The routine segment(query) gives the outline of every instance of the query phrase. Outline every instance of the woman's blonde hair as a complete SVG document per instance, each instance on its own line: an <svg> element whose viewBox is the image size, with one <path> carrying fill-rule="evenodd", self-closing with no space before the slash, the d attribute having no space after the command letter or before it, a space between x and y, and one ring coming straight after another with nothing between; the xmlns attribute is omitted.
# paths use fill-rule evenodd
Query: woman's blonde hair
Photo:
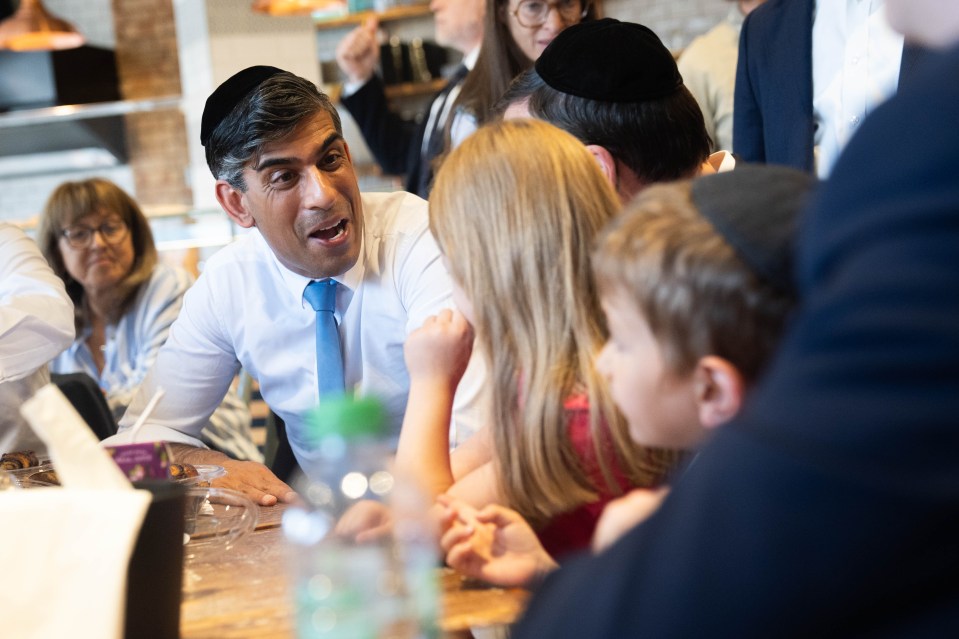
<svg viewBox="0 0 959 639"><path fill-rule="evenodd" d="M58 243L63 231L84 216L98 212L108 212L118 215L127 226L133 243L134 260L129 272L117 286L116 306L108 321L116 321L128 308L142 284L149 280L158 260L157 253L149 222L134 199L121 188L112 182L102 178L93 178L81 181L62 183L55 189L46 202L38 233L37 241L45 257L57 275L65 282L67 291L75 305L75 322L78 335L89 321L83 286L71 277L65 266Z"/></svg>
<svg viewBox="0 0 959 639"><path fill-rule="evenodd" d="M430 200L430 227L447 258L451 274L473 305L477 345L490 366L493 438L500 490L507 503L537 525L596 497L596 488L587 476L569 439L564 404L570 395L582 392L589 398L591 434L609 489L617 493L607 461L610 455L635 485L654 485L664 470L630 440L624 420L614 407L603 380L593 368L593 356L605 339L606 331L589 263L594 238L620 207L617 196L584 146L570 135L546 123L529 119L486 124L453 151L440 170Z"/></svg>

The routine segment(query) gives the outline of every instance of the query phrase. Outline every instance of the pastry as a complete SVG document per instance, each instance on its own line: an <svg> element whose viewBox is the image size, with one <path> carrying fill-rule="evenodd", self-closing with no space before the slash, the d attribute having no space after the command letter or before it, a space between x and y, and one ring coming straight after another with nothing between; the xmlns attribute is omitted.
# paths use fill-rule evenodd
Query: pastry
<svg viewBox="0 0 959 639"><path fill-rule="evenodd" d="M197 477L198 473L195 467L190 464L184 464L174 463L169 465L169 474L171 479L178 480L195 477Z"/></svg>
<svg viewBox="0 0 959 639"><path fill-rule="evenodd" d="M0 458L0 470L18 470L31 467L39 466L39 460L33 450L27 451L20 451L3 454Z"/></svg>

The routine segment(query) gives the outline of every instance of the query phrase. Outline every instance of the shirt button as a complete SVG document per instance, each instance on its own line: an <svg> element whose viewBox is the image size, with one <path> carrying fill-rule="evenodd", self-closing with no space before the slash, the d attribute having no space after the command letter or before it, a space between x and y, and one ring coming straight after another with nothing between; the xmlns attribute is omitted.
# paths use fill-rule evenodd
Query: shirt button
<svg viewBox="0 0 959 639"><path fill-rule="evenodd" d="M852 116L849 121L852 126L857 126L860 122L860 118L857 114L857 116Z"/></svg>

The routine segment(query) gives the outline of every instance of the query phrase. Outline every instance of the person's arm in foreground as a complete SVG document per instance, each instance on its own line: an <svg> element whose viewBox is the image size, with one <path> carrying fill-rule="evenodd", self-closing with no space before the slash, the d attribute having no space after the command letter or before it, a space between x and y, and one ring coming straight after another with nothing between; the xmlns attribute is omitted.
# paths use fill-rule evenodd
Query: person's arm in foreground
<svg viewBox="0 0 959 639"><path fill-rule="evenodd" d="M35 243L16 227L0 223L0 382L19 379L32 373L68 347L75 340L73 305L66 293L62 280L52 271Z"/></svg>
<svg viewBox="0 0 959 639"><path fill-rule="evenodd" d="M410 378L410 391L396 455L396 468L398 473L414 478L433 497L446 491L454 482L450 461L449 444L449 427L456 388L466 368L472 349L473 334L472 329L462 313L446 310L435 316L427 319L421 328L411 333L405 344L404 351Z"/></svg>
<svg viewBox="0 0 959 639"><path fill-rule="evenodd" d="M226 332L220 324L217 309L228 307L216 302L214 291L209 290L208 281L202 278L187 293L179 316L171 328L169 337L158 353L156 363L144 380L123 418L117 435L104 441L108 444L129 443L130 429L155 393L162 387L164 394L136 437L139 441L164 440L173 443L174 457L179 462L222 465L227 471L227 475L215 481L216 485L242 491L259 504L266 506L295 499L295 493L261 463L234 460L224 454L201 447L200 432L225 395L240 366Z"/></svg>
<svg viewBox="0 0 959 639"><path fill-rule="evenodd" d="M130 404L138 388L155 362L161 347L167 341L172 325L179 315L185 295L194 282L189 274L181 269L157 267L125 319L131 330L130 358L123 360L111 375L111 382L107 400L115 414L121 414ZM218 448L239 459L260 459L259 453L252 440L250 411L231 388L209 419L202 432L203 441L213 443Z"/></svg>

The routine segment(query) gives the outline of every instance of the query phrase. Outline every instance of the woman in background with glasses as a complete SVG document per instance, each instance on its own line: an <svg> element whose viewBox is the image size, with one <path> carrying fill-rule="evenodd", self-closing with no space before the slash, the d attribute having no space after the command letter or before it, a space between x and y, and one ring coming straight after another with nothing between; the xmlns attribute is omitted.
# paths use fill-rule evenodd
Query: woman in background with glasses
<svg viewBox="0 0 959 639"><path fill-rule="evenodd" d="M448 148L453 148L478 127L491 119L493 105L505 91L511 81L515 76L531 67L552 39L568 26L599 17L594 0L487 0L483 41L477 62L465 80L461 90L454 100L455 117L448 120L450 144Z"/></svg>
<svg viewBox="0 0 959 639"><path fill-rule="evenodd" d="M53 373L86 373L99 383L116 418L122 415L169 333L193 278L185 271L160 264L149 223L134 199L114 183L99 177L82 181L64 183L55 189L46 204L37 239L43 253L53 269L65 282L67 291L75 306L76 341L50 364ZM211 417L203 433L204 442L238 459L262 459L251 437L249 409L232 390Z"/></svg>

